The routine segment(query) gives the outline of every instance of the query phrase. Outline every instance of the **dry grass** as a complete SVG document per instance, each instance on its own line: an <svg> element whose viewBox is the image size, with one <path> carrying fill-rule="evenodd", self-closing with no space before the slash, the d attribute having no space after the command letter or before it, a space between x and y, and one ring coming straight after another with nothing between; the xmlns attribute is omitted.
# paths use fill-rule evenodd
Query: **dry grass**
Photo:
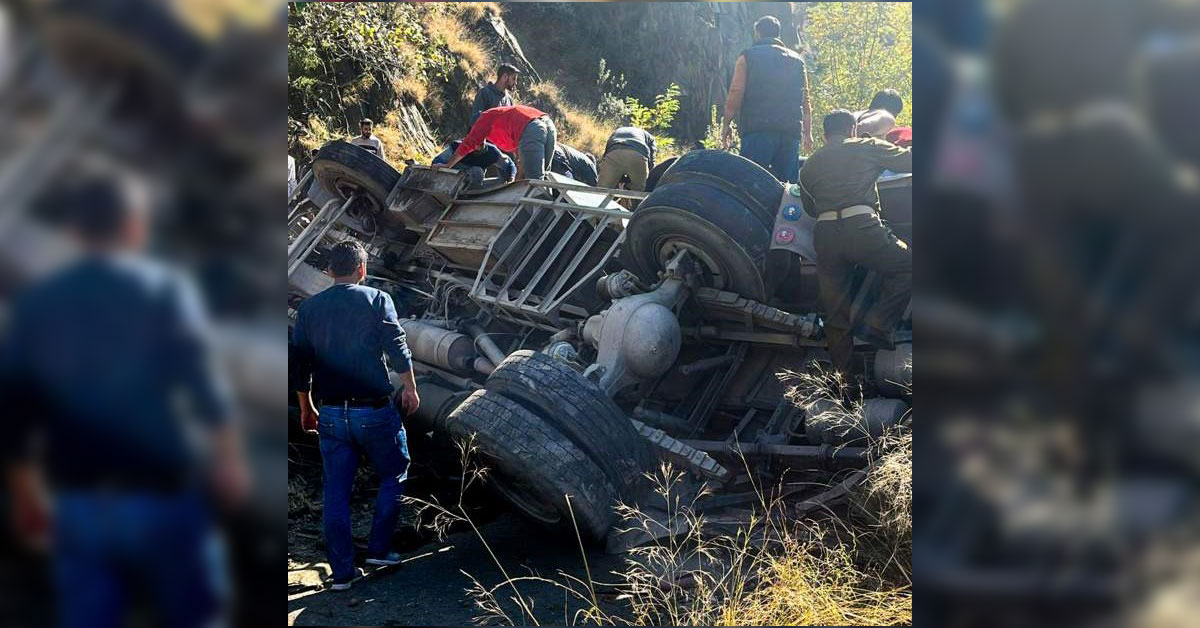
<svg viewBox="0 0 1200 628"><path fill-rule="evenodd" d="M481 77L491 71L492 65L491 56L484 45L472 36L457 14L450 12L435 12L429 16L425 28L430 37L445 43L448 50L457 58L459 67L470 77Z"/></svg>
<svg viewBox="0 0 1200 628"><path fill-rule="evenodd" d="M602 155L609 136L619 125L616 121L605 120L568 102L556 85L547 81L530 85L525 91L524 101L528 104L548 113L554 119L558 132L558 140L579 150L592 153L598 157Z"/></svg>
<svg viewBox="0 0 1200 628"><path fill-rule="evenodd" d="M566 624L713 626L784 625L910 625L912 621L911 548L911 435L897 431L872 443L872 464L857 491L851 516L839 517L828 508L816 519L796 519L787 503L767 496L775 493L764 487L756 487L760 500L755 514L732 530L711 525L695 506L709 491L703 486L698 492L686 490L686 474L665 465L649 478L667 514L654 517L634 505L617 506L623 531L659 539L631 549L623 569L600 578L614 583L600 585L579 542L585 573L583 578L561 571L551 578L536 575L514 577L496 560L503 580L489 587L472 578L471 594L480 613L479 623L511 625L538 625L534 601L520 592L521 583L536 581L562 591ZM861 401L831 408L828 403L840 398L840 380L827 374L785 376L793 383L789 397L799 404L821 403L825 410L848 421L861 409ZM456 505L419 502L435 511L434 526L442 532L455 522L469 524L487 549L487 543L459 501ZM464 468L462 489L486 478L487 471L473 462L474 444L460 444ZM600 604L601 593L616 594L617 612L612 603Z"/></svg>
<svg viewBox="0 0 1200 628"><path fill-rule="evenodd" d="M456 12L466 23L473 24L487 17L503 15L502 4L495 2L461 2L459 3L450 3L447 5L450 10Z"/></svg>

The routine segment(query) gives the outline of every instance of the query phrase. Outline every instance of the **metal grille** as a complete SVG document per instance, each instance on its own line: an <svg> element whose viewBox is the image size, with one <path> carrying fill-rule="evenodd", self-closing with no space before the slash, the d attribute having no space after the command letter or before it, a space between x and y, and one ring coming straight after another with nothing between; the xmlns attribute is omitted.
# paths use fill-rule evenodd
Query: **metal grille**
<svg viewBox="0 0 1200 628"><path fill-rule="evenodd" d="M587 317L591 312L570 301L587 285L594 282L618 250L624 238L624 222L632 215L613 201L618 198L641 199L644 193L602 189L554 181L529 181L525 194L514 203L496 201L512 207L512 212L488 245L471 290L471 297L478 302L494 306L497 314L520 322L550 329L560 329L565 318L579 320Z"/></svg>

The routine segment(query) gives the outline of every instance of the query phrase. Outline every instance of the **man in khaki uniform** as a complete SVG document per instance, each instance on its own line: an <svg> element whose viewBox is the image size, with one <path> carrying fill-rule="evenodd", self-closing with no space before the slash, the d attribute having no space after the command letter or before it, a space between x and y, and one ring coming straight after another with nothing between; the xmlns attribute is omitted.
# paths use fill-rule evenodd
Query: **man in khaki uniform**
<svg viewBox="0 0 1200 628"><path fill-rule="evenodd" d="M865 318L864 339L881 348L892 348L892 333L910 298L912 269L911 252L906 243L899 239L882 223L876 182L883 170L907 173L912 171L912 151L874 138L856 138L855 116L846 110L837 110L824 117L825 145L808 158L800 172L800 182L809 197L805 210L817 219L814 236L821 301L826 314L825 327L833 366L841 373L849 375L853 344L849 320L851 305L850 283L855 264L880 273L882 282L878 301Z"/></svg>
<svg viewBox="0 0 1200 628"><path fill-rule="evenodd" d="M636 191L644 191L649 171L654 167L656 149L655 138L648 132L638 127L629 126L616 129L607 141L605 152L597 166L598 172L598 187L607 188L615 188L623 176L629 176L631 182L630 189Z"/></svg>

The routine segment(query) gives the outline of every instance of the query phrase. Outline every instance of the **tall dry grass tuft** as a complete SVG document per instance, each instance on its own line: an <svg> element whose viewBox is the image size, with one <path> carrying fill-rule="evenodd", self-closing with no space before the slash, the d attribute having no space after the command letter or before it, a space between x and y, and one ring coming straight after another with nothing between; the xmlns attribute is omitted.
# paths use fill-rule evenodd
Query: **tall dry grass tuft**
<svg viewBox="0 0 1200 628"><path fill-rule="evenodd" d="M618 506L625 533L639 533L660 539L632 549L622 571L603 575L603 586L587 566L586 553L580 548L587 577L582 578L560 571L554 579L538 576L509 577L489 587L472 578L471 594L481 614L477 621L507 625L537 624L534 601L519 593L518 584L534 581L558 587L573 612L563 614L569 625L686 625L705 626L786 625L910 625L912 617L911 585L888 585L880 575L863 569L856 559L857 542L852 529L836 526L831 530L811 522L788 521L786 504L762 498L763 510L734 530L721 530L709 524L696 508L696 501L707 493L685 491L685 474L665 465L652 479L666 512L651 514L633 505ZM599 590L616 594L616 609L599 601ZM513 602L521 614L515 616L506 602Z"/></svg>
<svg viewBox="0 0 1200 628"><path fill-rule="evenodd" d="M591 153L599 158L603 153L609 134L620 125L616 121L604 119L568 102L557 85L547 80L527 86L522 95L524 102L545 112L554 119L558 132L558 140L579 150Z"/></svg>
<svg viewBox="0 0 1200 628"><path fill-rule="evenodd" d="M459 2L457 3L447 3L448 8L452 11L456 12L461 16L463 20L469 24L473 24L487 17L498 16L502 15L503 10L501 4L496 2Z"/></svg>
<svg viewBox="0 0 1200 628"><path fill-rule="evenodd" d="M429 17L425 25L426 31L433 40L443 42L456 59L460 68L470 77L480 77L490 72L492 65L491 56L484 45L473 36L458 15L451 12L434 12Z"/></svg>

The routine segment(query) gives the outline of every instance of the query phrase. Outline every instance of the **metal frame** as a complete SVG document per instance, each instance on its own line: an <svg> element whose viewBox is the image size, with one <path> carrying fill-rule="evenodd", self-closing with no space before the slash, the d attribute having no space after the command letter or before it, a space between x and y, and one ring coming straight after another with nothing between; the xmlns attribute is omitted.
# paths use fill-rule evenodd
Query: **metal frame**
<svg viewBox="0 0 1200 628"><path fill-rule="evenodd" d="M561 328L561 314L583 319L587 312L573 308L566 301L589 281L593 281L617 252L624 239L623 225L618 221L630 218L632 212L605 207L618 198L644 199L645 193L620 190L602 189L553 181L529 180L522 196L515 201L497 201L484 198L462 198L460 203L486 206L509 207L513 210L488 243L470 292L471 299L494 307L497 315L515 322L551 330ZM587 257L594 254L605 230L610 227L617 227L616 236L593 266L571 285L566 283L576 274ZM450 203L427 237L427 242L447 226L472 226L449 218L456 203ZM599 207L590 207L573 202L568 193L573 191L603 196ZM536 269L515 296L513 283L529 269ZM562 231L552 249L546 254L542 253L552 233L559 230L561 224ZM504 241L510 244L502 251L497 251L497 243ZM557 277L550 282L549 272L560 269ZM588 235L579 243L577 233ZM541 233L535 236L534 229L540 229Z"/></svg>

